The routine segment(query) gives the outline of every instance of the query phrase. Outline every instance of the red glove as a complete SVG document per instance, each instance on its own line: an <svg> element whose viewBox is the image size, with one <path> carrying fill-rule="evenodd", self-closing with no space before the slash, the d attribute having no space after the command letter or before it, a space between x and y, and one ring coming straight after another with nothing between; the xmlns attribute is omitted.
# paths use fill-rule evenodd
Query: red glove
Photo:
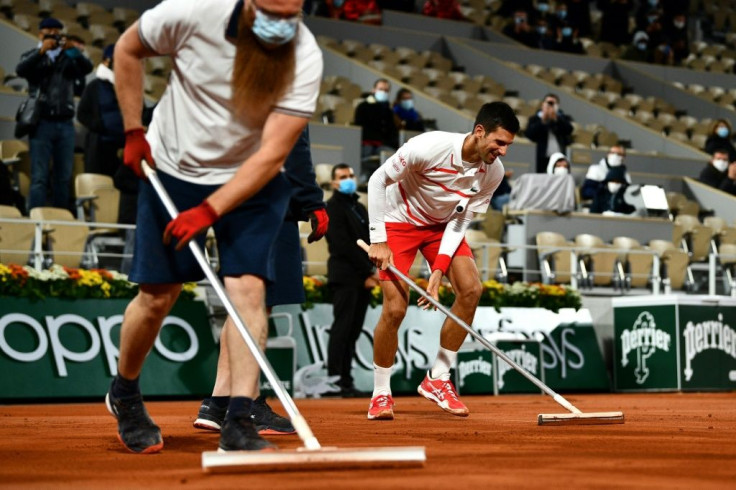
<svg viewBox="0 0 736 490"><path fill-rule="evenodd" d="M319 209L309 213L309 214L312 231L308 237L308 244L319 240L327 233L329 222L329 218L325 209Z"/></svg>
<svg viewBox="0 0 736 490"><path fill-rule="evenodd" d="M151 168L155 168L155 164L152 156L150 147L145 137L145 133L142 127L125 131L125 138L126 138L123 157L123 163L132 170L140 179L146 179L141 166L141 161L145 160Z"/></svg>
<svg viewBox="0 0 736 490"><path fill-rule="evenodd" d="M219 219L219 215L206 200L199 205L181 213L173 220L168 224L164 232L163 240L165 244L169 244L172 236L177 239L178 243L175 250L180 250L195 236L208 228Z"/></svg>

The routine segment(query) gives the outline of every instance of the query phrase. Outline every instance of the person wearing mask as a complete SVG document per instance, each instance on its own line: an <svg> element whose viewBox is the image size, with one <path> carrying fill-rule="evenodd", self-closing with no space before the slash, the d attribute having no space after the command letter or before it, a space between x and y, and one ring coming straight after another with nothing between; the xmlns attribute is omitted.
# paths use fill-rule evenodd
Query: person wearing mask
<svg viewBox="0 0 736 490"><path fill-rule="evenodd" d="M423 121L421 116L415 109L413 96L411 90L402 87L397 93L393 106L393 110L395 115L398 120L398 124L400 128L405 130L422 132L425 130Z"/></svg>
<svg viewBox="0 0 736 490"><path fill-rule="evenodd" d="M628 184L624 169L620 167L616 167L610 169L606 175L602 186L594 197L590 210L591 213L604 214L630 214L636 211L635 207L625 202L624 197L625 190Z"/></svg>
<svg viewBox="0 0 736 490"><path fill-rule="evenodd" d="M608 42L618 46L629 43L630 39L629 30L629 14L634 9L634 4L633 0L597 0L597 8L602 12L600 38L600 42Z"/></svg>
<svg viewBox="0 0 736 490"><path fill-rule="evenodd" d="M596 196L603 185L606 176L609 170L613 168L622 168L627 184L631 184L631 179L624 163L625 155L625 148L620 145L613 145L610 149L607 155L595 164L591 164L586 174L581 190L581 198L585 200L592 199Z"/></svg>
<svg viewBox="0 0 736 490"><path fill-rule="evenodd" d="M534 31L537 37L537 43L535 47L546 50L553 50L556 42L556 32L550 29L546 17L537 17L534 21Z"/></svg>
<svg viewBox="0 0 736 490"><path fill-rule="evenodd" d="M565 153L573 131L573 127L571 123L571 118L561 111L559 104L559 97L555 94L549 93L544 98L539 111L529 119L527 127L524 133L526 137L537 144L536 151L536 173L545 173L549 157L553 154L558 152Z"/></svg>
<svg viewBox="0 0 736 490"><path fill-rule="evenodd" d="M331 223L326 236L329 250L328 269L328 281L332 294L333 312L334 319L330 332L327 354L327 368L329 376L340 376L336 384L341 390L334 395L346 397L360 396L354 385L351 369L357 341L362 330L366 312L370 302L371 290L380 284L376 270L368 256L356 243L359 238L367 242L369 238L368 215L367 209L358 200L356 180L352 168L344 162L332 167L331 184L334 193L327 203L327 212Z"/></svg>
<svg viewBox="0 0 736 490"><path fill-rule="evenodd" d="M547 170L547 174L552 175L571 175L571 166L565 155L561 153L557 152L550 156L548 163Z"/></svg>
<svg viewBox="0 0 736 490"><path fill-rule="evenodd" d="M729 150L726 148L718 148L713 152L712 157L706 166L702 170L699 176L698 181L715 188L719 188L726 177L727 179L727 172L729 168Z"/></svg>
<svg viewBox="0 0 736 490"><path fill-rule="evenodd" d="M362 172L361 179L365 181L380 163L374 162L382 151L393 152L398 146L398 129L395 122L394 114L389 103L390 84L387 79L376 79L372 91L365 100L356 107L354 115L354 124L362 128L362 143L361 148Z"/></svg>
<svg viewBox="0 0 736 490"><path fill-rule="evenodd" d="M557 30L557 37L552 49L556 51L574 54L584 54L585 52L584 48L577 36L577 30L565 21L563 21L558 23Z"/></svg>
<svg viewBox="0 0 736 490"><path fill-rule="evenodd" d="M75 130L73 121L75 114L74 93L75 81L91 72L94 66L84 54L81 45L66 39L61 33L63 25L59 20L49 17L41 21L38 46L24 53L16 68L16 73L28 81L30 94L39 94L40 120L29 136L29 143L31 166L31 185L28 209L47 205L48 181L51 172L53 179L51 204L55 207L68 209L71 205L70 194L75 141ZM53 173L50 163L53 159Z"/></svg>
<svg viewBox="0 0 736 490"><path fill-rule="evenodd" d="M736 161L736 149L732 142L732 130L730 122L725 119L717 119L713 124L709 135L705 144L705 151L710 154L713 154L716 149L728 149L728 161Z"/></svg>
<svg viewBox="0 0 736 490"><path fill-rule="evenodd" d="M502 33L507 36L529 47L538 48L539 41L539 37L529 24L527 11L522 10L515 10L512 21L504 27Z"/></svg>
<svg viewBox="0 0 736 490"><path fill-rule="evenodd" d="M672 50L675 64L680 65L682 61L690 54L689 45L689 36L687 26L687 18L685 13L679 12L670 19L668 18L665 22L664 36Z"/></svg>
<svg viewBox="0 0 736 490"><path fill-rule="evenodd" d="M637 31L634 35L632 44L628 46L622 56L622 59L631 61L646 62L652 62L652 54L649 48L649 38L645 31Z"/></svg>

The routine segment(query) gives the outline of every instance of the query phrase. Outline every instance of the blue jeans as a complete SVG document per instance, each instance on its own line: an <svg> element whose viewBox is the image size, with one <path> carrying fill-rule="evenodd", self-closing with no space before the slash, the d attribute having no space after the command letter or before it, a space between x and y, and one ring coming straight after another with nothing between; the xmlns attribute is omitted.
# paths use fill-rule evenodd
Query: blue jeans
<svg viewBox="0 0 736 490"><path fill-rule="evenodd" d="M49 181L49 174L51 169L50 162L53 157L53 169L52 206L61 208L70 209L70 182L73 166L75 139L75 130L72 120L64 121L52 121L41 119L37 127L30 137L31 181L29 209L42 206L46 206Z"/></svg>

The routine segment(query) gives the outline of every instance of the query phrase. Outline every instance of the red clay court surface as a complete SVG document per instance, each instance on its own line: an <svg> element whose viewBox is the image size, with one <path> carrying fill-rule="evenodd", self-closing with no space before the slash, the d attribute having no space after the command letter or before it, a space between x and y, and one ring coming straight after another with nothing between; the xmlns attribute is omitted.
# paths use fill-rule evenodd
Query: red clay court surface
<svg viewBox="0 0 736 490"><path fill-rule="evenodd" d="M324 447L426 445L427 461L425 468L282 472L259 474L206 474L201 471L201 451L216 449L217 435L194 429L191 425L198 408L198 401L150 402L147 407L164 432L165 449L157 455L137 455L126 452L117 439L114 419L107 413L102 400L97 404L29 405L0 406L0 488L64 488L89 489L136 488L251 488L256 489L359 488L380 489L395 488L452 489L475 488L736 488L736 393L706 393L698 394L639 394L567 395L568 399L584 411L624 411L625 425L548 427L536 425L537 413L561 413L565 411L548 397L532 395L464 398L472 413L467 419L450 415L418 396L398 397L394 421L366 421L367 399L298 400L298 405ZM301 444L297 436L270 437L283 448L294 448Z"/></svg>

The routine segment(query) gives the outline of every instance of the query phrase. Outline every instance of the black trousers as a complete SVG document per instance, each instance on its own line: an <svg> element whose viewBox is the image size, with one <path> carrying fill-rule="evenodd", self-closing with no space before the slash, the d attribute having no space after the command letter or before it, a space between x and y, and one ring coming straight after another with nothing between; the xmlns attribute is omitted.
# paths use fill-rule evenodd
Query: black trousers
<svg viewBox="0 0 736 490"><path fill-rule="evenodd" d="M356 344L362 329L370 298L370 290L360 286L333 285L333 308L334 322L331 328L328 346L328 353L327 366L329 375L339 375L340 379L337 384L341 387L346 388L353 387L353 379L351 373L351 365L356 348Z"/></svg>

